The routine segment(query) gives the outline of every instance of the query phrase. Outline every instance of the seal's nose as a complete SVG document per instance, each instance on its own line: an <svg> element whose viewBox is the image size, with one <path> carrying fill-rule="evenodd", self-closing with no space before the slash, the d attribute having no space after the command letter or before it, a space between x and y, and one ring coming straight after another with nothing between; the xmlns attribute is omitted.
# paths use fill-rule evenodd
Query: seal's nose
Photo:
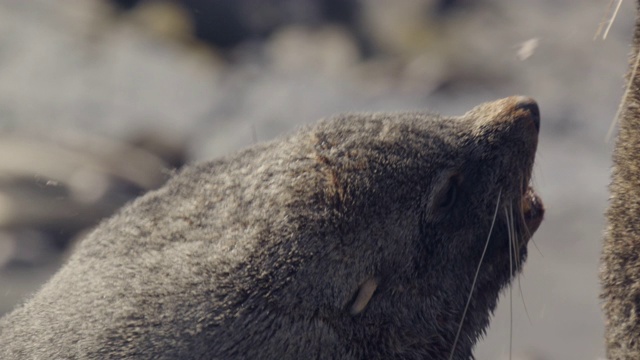
<svg viewBox="0 0 640 360"><path fill-rule="evenodd" d="M540 127L540 113L539 108L537 102L533 99L529 97L520 96L515 99L516 101L514 108L515 111L523 111L528 113L527 118L530 118L533 122L536 129L539 133Z"/></svg>

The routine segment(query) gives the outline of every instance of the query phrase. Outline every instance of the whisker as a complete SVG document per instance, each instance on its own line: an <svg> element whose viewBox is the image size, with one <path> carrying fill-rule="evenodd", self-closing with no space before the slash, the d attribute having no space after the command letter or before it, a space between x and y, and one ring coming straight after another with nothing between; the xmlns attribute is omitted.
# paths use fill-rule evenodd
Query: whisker
<svg viewBox="0 0 640 360"><path fill-rule="evenodd" d="M511 267L512 267L513 248L512 247L513 227L512 229L513 224L511 220L512 216L510 211L511 205L510 203L509 206L505 206L504 210L506 222L507 230L508 245L509 253L510 271L512 271Z"/></svg>
<svg viewBox="0 0 640 360"><path fill-rule="evenodd" d="M614 2L614 0L610 0L606 12L603 16L595 33L593 38L594 42L602 33L605 26L606 26L612 22L612 19L607 19L607 17L610 13L612 9Z"/></svg>
<svg viewBox="0 0 640 360"><path fill-rule="evenodd" d="M524 230L522 230L526 232L526 235L529 240L533 245L537 251L541 256L542 257L544 257L544 255L536 243L532 236L532 234L526 226L523 226ZM521 211L519 211L520 217L523 224L527 222L526 221L524 217L524 213L521 209Z"/></svg>
<svg viewBox="0 0 640 360"><path fill-rule="evenodd" d="M537 250L541 257L544 257L544 255L540 249L537 245L534 239L532 237L528 240L535 246L533 247Z"/></svg>
<svg viewBox="0 0 640 360"><path fill-rule="evenodd" d="M522 274L518 274L517 279L519 291L522 302L525 312L526 315L530 325L533 325L530 315L527 308L520 280L521 276L520 275Z"/></svg>
<svg viewBox="0 0 640 360"><path fill-rule="evenodd" d="M491 224L485 245L478 265L476 270L467 301L465 307L463 311L462 318L459 324L454 341L452 345L452 349L448 360L452 360L455 352L455 350L461 331L472 297L473 293L479 273L482 263L487 251L489 242L493 231L500 203L501 193L501 188L498 194L496 205L493 216Z"/></svg>
<svg viewBox="0 0 640 360"><path fill-rule="evenodd" d="M525 235L530 238L532 237L532 234L528 228L529 227L524 226L523 229L524 227L523 231L527 234ZM524 210L523 212L522 209L519 212L522 223L525 223L526 221L524 215Z"/></svg>
<svg viewBox="0 0 640 360"><path fill-rule="evenodd" d="M511 232L509 238L512 246L515 265L515 269L519 274L519 268L520 250L520 246L519 235L516 228L515 217L513 209L513 201L509 205L509 221L511 225ZM521 209L521 205L519 208Z"/></svg>
<svg viewBox="0 0 640 360"><path fill-rule="evenodd" d="M505 206L505 215L507 227L508 238L509 260L509 276L511 277L513 273L513 264L515 259L513 256L515 255L514 242L514 228L512 208L512 203L509 203L509 207L508 210ZM513 332L513 297L512 286L513 285L509 284L509 292L510 314L510 321L509 344L509 359L511 360L512 354Z"/></svg>
<svg viewBox="0 0 640 360"><path fill-rule="evenodd" d="M517 279L520 296L526 316L530 325L533 325L526 303L521 284L521 277L522 273L518 270ZM519 213L521 224L524 224L518 229L520 230L518 235L521 239L523 235L522 233L526 231L526 236L528 236L529 240L532 241L531 234L528 228L525 224L524 213L522 210L522 205L518 208L520 209ZM515 262L517 267L519 262ZM515 258L518 259L518 257Z"/></svg>
<svg viewBox="0 0 640 360"><path fill-rule="evenodd" d="M632 90L632 83L636 76L635 76L637 71L640 66L640 50L634 55L636 56L635 61L631 75L628 80L626 88L621 101L615 114L605 138L605 143L609 143L623 110L626 107L623 105L627 104L627 100Z"/></svg>

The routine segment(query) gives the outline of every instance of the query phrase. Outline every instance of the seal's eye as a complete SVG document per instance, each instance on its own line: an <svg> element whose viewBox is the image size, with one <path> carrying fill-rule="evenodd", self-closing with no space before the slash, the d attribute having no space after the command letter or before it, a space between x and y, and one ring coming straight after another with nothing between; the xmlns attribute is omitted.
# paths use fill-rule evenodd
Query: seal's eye
<svg viewBox="0 0 640 360"><path fill-rule="evenodd" d="M458 190L460 184L461 178L459 174L455 174L450 176L446 184L439 193L436 200L436 205L442 210L447 210L451 208L455 203L457 198Z"/></svg>

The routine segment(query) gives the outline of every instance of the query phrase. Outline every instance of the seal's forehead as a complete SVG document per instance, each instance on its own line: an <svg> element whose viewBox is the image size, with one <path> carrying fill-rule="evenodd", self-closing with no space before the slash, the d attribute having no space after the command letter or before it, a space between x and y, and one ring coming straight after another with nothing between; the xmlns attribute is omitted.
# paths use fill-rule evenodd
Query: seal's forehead
<svg viewBox="0 0 640 360"><path fill-rule="evenodd" d="M444 117L434 113L422 112L395 112L393 113L355 113L339 115L321 122L314 130L315 141L321 143L323 148L378 148L385 151L395 151L404 153L408 156L412 153L428 153L450 151L457 148L470 137L472 126L467 122L462 121L458 118Z"/></svg>

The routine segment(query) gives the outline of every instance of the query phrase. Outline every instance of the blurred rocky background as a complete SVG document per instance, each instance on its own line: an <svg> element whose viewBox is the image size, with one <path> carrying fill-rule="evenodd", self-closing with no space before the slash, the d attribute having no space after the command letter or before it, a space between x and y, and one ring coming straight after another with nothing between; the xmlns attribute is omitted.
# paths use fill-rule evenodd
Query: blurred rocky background
<svg viewBox="0 0 640 360"><path fill-rule="evenodd" d="M634 9L632 2L625 2L606 40L593 38L607 14L608 1L444 0L112 0L0 0L0 315L36 290L60 266L76 241L103 218L134 197L161 185L170 173L184 164L225 154L337 112L429 109L450 115L461 114L478 103L514 94L533 95L540 103L543 120L534 181L547 206L547 218L534 239L523 275L504 295L486 339L477 346L477 359L534 359L597 359L603 357L603 326L599 308L597 272L612 145L604 141L623 91Z"/></svg>

